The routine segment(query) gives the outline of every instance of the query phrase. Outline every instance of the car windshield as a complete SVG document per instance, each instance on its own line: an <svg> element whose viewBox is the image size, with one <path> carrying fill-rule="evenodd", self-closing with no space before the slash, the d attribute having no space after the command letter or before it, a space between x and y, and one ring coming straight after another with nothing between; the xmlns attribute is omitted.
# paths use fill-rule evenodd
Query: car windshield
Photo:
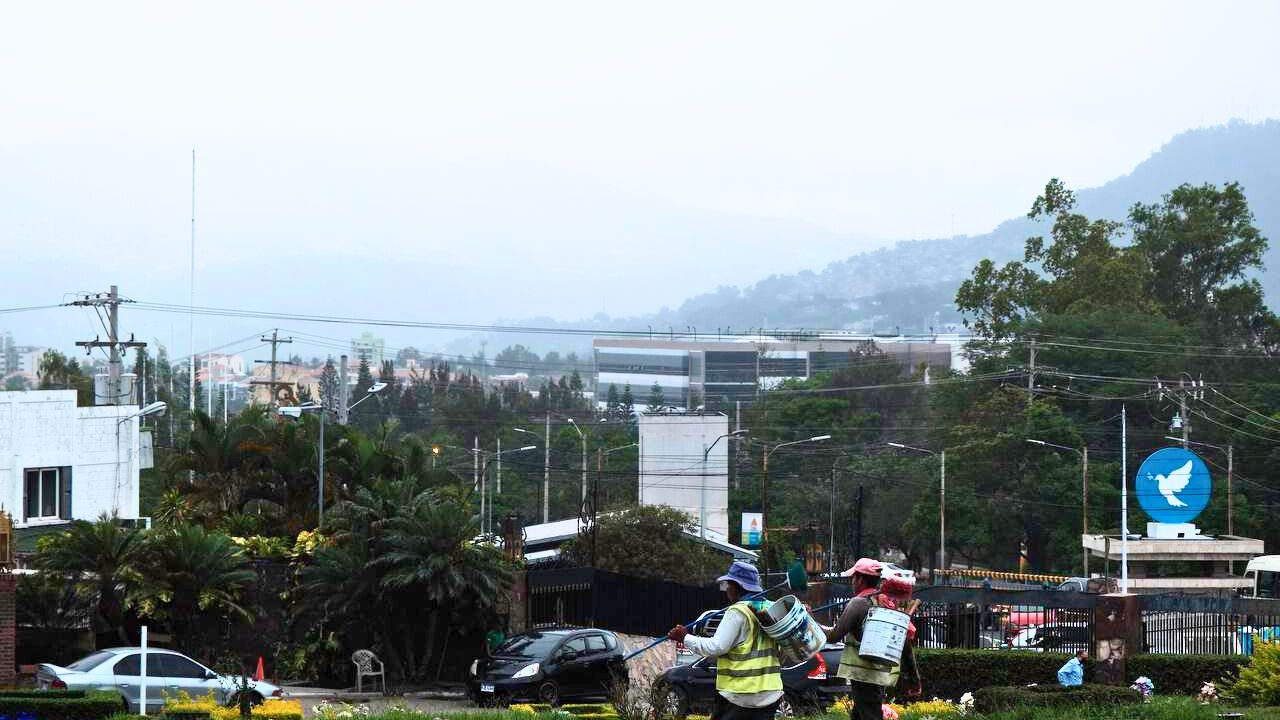
<svg viewBox="0 0 1280 720"><path fill-rule="evenodd" d="M67 669L80 672L86 672L100 665L106 661L116 656L112 653L103 651L99 651L89 655L67 666Z"/></svg>
<svg viewBox="0 0 1280 720"><path fill-rule="evenodd" d="M560 634L539 633L535 632L514 636L496 648L493 654L496 656L526 658L540 658L548 656L553 649L560 643L564 636Z"/></svg>

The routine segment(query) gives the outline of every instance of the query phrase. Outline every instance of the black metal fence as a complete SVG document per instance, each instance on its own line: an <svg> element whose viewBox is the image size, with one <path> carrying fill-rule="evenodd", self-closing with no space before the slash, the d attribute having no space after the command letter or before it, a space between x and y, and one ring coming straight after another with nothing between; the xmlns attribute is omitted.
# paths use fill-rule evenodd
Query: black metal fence
<svg viewBox="0 0 1280 720"><path fill-rule="evenodd" d="M917 629L916 643L918 647L933 648L989 649L1006 648L1065 652L1091 648L1094 643L1093 610L1097 603L1097 595L1049 590L990 590L942 586L929 586L917 590L913 597L921 602L913 621Z"/></svg>
<svg viewBox="0 0 1280 720"><path fill-rule="evenodd" d="M725 603L724 595L715 586L695 587L667 581L637 578L590 568L566 568L528 572L530 627L563 626L599 627L625 633L656 636L664 634L676 624L693 620L706 610L722 607Z"/></svg>
<svg viewBox="0 0 1280 720"><path fill-rule="evenodd" d="M1280 600L1167 594L1141 596L1145 651L1153 653L1193 654L1236 654L1251 655L1255 639L1280 640Z"/></svg>

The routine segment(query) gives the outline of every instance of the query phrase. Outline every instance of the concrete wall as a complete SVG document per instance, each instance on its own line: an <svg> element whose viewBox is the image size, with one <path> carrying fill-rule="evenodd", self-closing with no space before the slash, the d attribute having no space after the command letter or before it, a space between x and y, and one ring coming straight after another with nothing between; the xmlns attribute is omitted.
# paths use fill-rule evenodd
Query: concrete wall
<svg viewBox="0 0 1280 720"><path fill-rule="evenodd" d="M138 419L118 422L138 412L137 406L76 407L76 391L0 392L0 503L12 513L17 527L46 523L42 521L23 523L23 488L25 468L71 467L71 514L74 519L92 520L104 512L124 518L138 517L139 495L138 470L134 451L139 425Z"/></svg>
<svg viewBox="0 0 1280 720"><path fill-rule="evenodd" d="M640 503L650 505L668 505L687 512L697 521L703 501L703 483L705 479L705 498L707 529L728 537L728 472L727 457L729 438L714 441L729 432L727 415L715 413L667 414L642 414L639 419ZM713 444L704 469L703 464L704 448Z"/></svg>

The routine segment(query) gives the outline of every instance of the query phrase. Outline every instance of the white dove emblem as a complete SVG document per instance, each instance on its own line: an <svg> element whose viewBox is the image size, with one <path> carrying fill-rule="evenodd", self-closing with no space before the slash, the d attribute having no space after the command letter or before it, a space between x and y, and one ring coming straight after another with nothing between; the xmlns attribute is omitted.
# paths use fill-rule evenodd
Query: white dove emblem
<svg viewBox="0 0 1280 720"><path fill-rule="evenodd" d="M1167 475L1158 474L1154 476L1160 493L1172 507L1185 507L1188 505L1175 495L1184 490L1190 481L1194 462L1189 459L1185 464Z"/></svg>

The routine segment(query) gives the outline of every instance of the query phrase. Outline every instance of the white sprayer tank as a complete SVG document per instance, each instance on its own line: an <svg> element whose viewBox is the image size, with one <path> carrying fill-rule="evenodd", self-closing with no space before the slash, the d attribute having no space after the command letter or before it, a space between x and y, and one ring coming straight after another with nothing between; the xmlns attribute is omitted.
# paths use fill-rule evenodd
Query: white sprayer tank
<svg viewBox="0 0 1280 720"><path fill-rule="evenodd" d="M873 606L869 610L866 618L861 642L859 646L859 655L863 658L887 665L899 666L907 637L910 620L908 615L899 611L887 608Z"/></svg>
<svg viewBox="0 0 1280 720"><path fill-rule="evenodd" d="M771 605L767 612L773 623L761 626L766 634L774 640L778 647L780 666L790 667L807 661L819 652L825 644L826 638L825 631L808 613L801 602L794 595L788 595Z"/></svg>

